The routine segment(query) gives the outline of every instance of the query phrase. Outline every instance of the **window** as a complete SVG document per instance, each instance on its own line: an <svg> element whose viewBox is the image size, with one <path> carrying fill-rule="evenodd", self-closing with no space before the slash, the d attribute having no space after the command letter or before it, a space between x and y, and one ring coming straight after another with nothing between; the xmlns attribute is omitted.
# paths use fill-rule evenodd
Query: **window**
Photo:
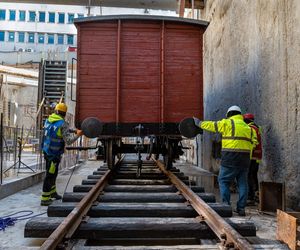
<svg viewBox="0 0 300 250"><path fill-rule="evenodd" d="M9 10L9 20L11 21L15 21L16 17L16 11L14 10Z"/></svg>
<svg viewBox="0 0 300 250"><path fill-rule="evenodd" d="M45 12L39 12L39 22L45 22Z"/></svg>
<svg viewBox="0 0 300 250"><path fill-rule="evenodd" d="M38 43L43 44L44 44L44 34L38 34Z"/></svg>
<svg viewBox="0 0 300 250"><path fill-rule="evenodd" d="M6 18L6 10L2 9L0 9L0 20L5 20Z"/></svg>
<svg viewBox="0 0 300 250"><path fill-rule="evenodd" d="M84 16L84 14L77 14L78 19L79 18L83 18Z"/></svg>
<svg viewBox="0 0 300 250"><path fill-rule="evenodd" d="M0 31L0 41L5 41L5 32L4 31Z"/></svg>
<svg viewBox="0 0 300 250"><path fill-rule="evenodd" d="M57 43L60 44L64 44L64 35L60 34L57 35L58 40Z"/></svg>
<svg viewBox="0 0 300 250"><path fill-rule="evenodd" d="M24 43L25 39L25 33L23 32L19 32L18 35L18 42L20 43Z"/></svg>
<svg viewBox="0 0 300 250"><path fill-rule="evenodd" d="M73 23L74 18L74 14L70 14L69 12L68 17L68 23Z"/></svg>
<svg viewBox="0 0 300 250"><path fill-rule="evenodd" d="M36 15L35 11L29 11L29 21L31 22L35 22Z"/></svg>
<svg viewBox="0 0 300 250"><path fill-rule="evenodd" d="M54 34L48 34L48 44L54 44Z"/></svg>
<svg viewBox="0 0 300 250"><path fill-rule="evenodd" d="M20 9L19 14L19 21L25 21L26 17L26 12L25 11L21 11Z"/></svg>
<svg viewBox="0 0 300 250"><path fill-rule="evenodd" d="M49 21L48 19L49 23L55 23L55 13L53 12L49 12Z"/></svg>
<svg viewBox="0 0 300 250"><path fill-rule="evenodd" d="M69 45L73 45L74 41L74 35L67 35L67 44Z"/></svg>
<svg viewBox="0 0 300 250"><path fill-rule="evenodd" d="M28 33L28 43L34 43L35 37L34 33Z"/></svg>
<svg viewBox="0 0 300 250"><path fill-rule="evenodd" d="M15 32L9 32L8 42L9 41L10 42L14 42L15 38Z"/></svg>
<svg viewBox="0 0 300 250"><path fill-rule="evenodd" d="M59 18L58 23L65 23L65 15L66 14L62 13L57 14L59 15Z"/></svg>

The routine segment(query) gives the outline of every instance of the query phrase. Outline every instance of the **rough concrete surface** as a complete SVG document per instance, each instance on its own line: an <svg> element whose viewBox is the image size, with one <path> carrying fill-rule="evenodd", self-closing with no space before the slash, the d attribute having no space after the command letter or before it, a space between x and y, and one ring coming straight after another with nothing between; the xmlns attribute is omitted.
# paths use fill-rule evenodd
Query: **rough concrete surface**
<svg viewBox="0 0 300 250"><path fill-rule="evenodd" d="M300 209L300 184L299 180L300 168L300 103L299 99L300 89L300 25L300 0L283 0L279 1L267 0L207 0L205 9L201 11L201 18L210 22L204 38L204 104L206 120L216 120L224 118L227 108L232 105L240 105L244 112L250 112L255 114L257 123L262 126L263 132L262 136L264 153L259 172L259 179L265 181L284 182L286 186L287 206L296 209ZM205 132L203 140L204 149L203 166L211 170L217 171L217 165L211 155L211 141L213 136Z"/></svg>

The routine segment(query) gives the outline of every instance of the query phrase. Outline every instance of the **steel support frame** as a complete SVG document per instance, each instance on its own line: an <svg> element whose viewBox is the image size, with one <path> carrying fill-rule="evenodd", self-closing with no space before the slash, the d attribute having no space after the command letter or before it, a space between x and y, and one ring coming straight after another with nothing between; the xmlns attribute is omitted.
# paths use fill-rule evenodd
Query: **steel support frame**
<svg viewBox="0 0 300 250"><path fill-rule="evenodd" d="M214 232L221 241L224 247L230 247L236 249L247 250L254 249L248 241L242 236L232 227L220 216L212 209L198 196L186 185L171 172L165 169L164 164L157 160L157 162L152 156L152 158L156 163L159 168L170 180L187 200L199 215L203 219Z"/></svg>

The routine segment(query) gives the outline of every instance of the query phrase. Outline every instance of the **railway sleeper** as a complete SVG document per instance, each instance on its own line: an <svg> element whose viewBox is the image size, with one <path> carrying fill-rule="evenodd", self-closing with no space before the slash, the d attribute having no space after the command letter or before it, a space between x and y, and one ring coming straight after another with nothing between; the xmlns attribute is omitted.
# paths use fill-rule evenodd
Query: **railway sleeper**
<svg viewBox="0 0 300 250"><path fill-rule="evenodd" d="M147 218L140 217L138 218L132 217L128 218L120 217L103 217L101 218L89 218L86 223L81 223L77 230L76 230L72 238L83 239L90 239L97 240L103 238L186 238L209 239L213 239L217 237L210 228L204 222L200 222L195 218L161 218L157 217ZM24 234L25 237L43 238L49 237L52 232L57 228L64 219L60 217L36 217L29 220L26 224ZM243 236L256 236L256 227L252 222L246 221L239 221L235 222L230 219L225 219L233 228Z"/></svg>
<svg viewBox="0 0 300 250"><path fill-rule="evenodd" d="M156 180L138 179L114 179L110 181L109 184L114 185L170 185L171 183L169 179L160 180ZM82 185L95 185L98 181L99 180L93 179L88 179L86 180L82 180ZM182 182L190 186L194 186L196 185L196 181L184 180Z"/></svg>
<svg viewBox="0 0 300 250"><path fill-rule="evenodd" d="M163 174L153 174L155 175L149 174L141 174L139 178L143 179L156 180L162 180L166 179L166 176ZM115 178L120 179L135 179L136 177L136 173L130 174L120 174L118 173L114 175ZM101 175L96 175L92 174L94 175L89 175L88 174L87 179L99 179L103 176ZM185 181L189 180L189 177L185 176L179 176L178 178L181 180L185 180Z"/></svg>
<svg viewBox="0 0 300 250"><path fill-rule="evenodd" d="M194 217L198 216L197 212L190 206L184 203L141 203L126 203L114 202L108 203L100 203L93 206L91 208L87 215L91 217ZM75 207L77 203L73 202L56 202L49 206L47 212L49 217L66 217ZM225 204L215 203L208 203L208 205L222 217L232 217L232 210L231 206Z"/></svg>
<svg viewBox="0 0 300 250"><path fill-rule="evenodd" d="M116 192L106 192L98 197L98 201L103 202L186 202L186 200L183 196L176 193L166 193L168 192L160 193L148 193ZM82 200L85 195L85 193L65 193L63 197L63 202L78 202ZM215 195L210 193L196 193L200 198L206 202L210 202L211 203L216 202Z"/></svg>
<svg viewBox="0 0 300 250"><path fill-rule="evenodd" d="M137 166L133 167L121 167L117 170L120 171L135 171L137 170ZM142 167L142 172L145 171L145 172L150 171L148 172L155 171L153 172L160 171L158 168L159 167L147 168ZM96 170L98 171L100 171L104 172L110 169L107 168L109 167L101 167ZM181 172L179 171L181 170L174 168L173 168L168 171L171 171L173 173Z"/></svg>
<svg viewBox="0 0 300 250"><path fill-rule="evenodd" d="M135 238L131 239L117 238L112 239L108 238L103 238L99 240L86 240L83 249L89 249L88 246L102 246L108 249L119 249L117 250L123 249L160 249L158 250L165 249L190 249L188 250L195 249L204 249L208 250L215 249L220 250L220 248L215 245L219 242L216 240L204 240L209 242L212 245L205 244L204 246L198 244L202 244L202 240L195 238L154 238L150 239L144 238ZM120 246L115 248L112 246ZM102 247L96 249L103 249ZM138 244L139 248L136 246ZM171 248L166 248L168 246ZM147 248L144 246L148 246ZM202 247L206 246L206 248ZM126 248L129 247L131 248Z"/></svg>
<svg viewBox="0 0 300 250"><path fill-rule="evenodd" d="M178 191L176 187L172 185L122 185L109 185L105 187L104 192L142 192L140 193L149 192L158 192L156 193L163 192L176 192ZM73 192L88 192L92 189L93 185L75 185L73 188ZM203 193L205 192L204 187L198 186L194 186L190 188L195 192Z"/></svg>
<svg viewBox="0 0 300 250"><path fill-rule="evenodd" d="M162 175L166 176L159 170L142 170L141 175L141 176L146 175L154 176L155 175ZM116 171L116 175L134 175L133 179L134 178L136 178L136 170L131 170L127 171ZM103 175L107 172L105 171L95 171L94 170L93 175ZM174 172L173 174L177 176L178 177L180 177L184 176L184 173L180 172Z"/></svg>

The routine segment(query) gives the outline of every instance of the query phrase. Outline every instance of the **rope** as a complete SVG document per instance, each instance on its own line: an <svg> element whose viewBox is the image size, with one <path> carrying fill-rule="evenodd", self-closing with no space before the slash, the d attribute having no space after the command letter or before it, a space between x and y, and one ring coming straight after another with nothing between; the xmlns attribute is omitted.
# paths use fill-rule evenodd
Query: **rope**
<svg viewBox="0 0 300 250"><path fill-rule="evenodd" d="M65 194L70 181L73 175L77 165L79 161L79 150L77 150L76 159L75 164L70 175L64 190L63 195ZM80 146L82 146L82 136L80 139Z"/></svg>
<svg viewBox="0 0 300 250"><path fill-rule="evenodd" d="M77 162L77 156L76 158L76 162L74 167L73 168L71 173L69 177L66 185L64 190L63 195L65 194L70 181L72 176L73 176L74 171L75 171L78 160Z"/></svg>
<svg viewBox="0 0 300 250"><path fill-rule="evenodd" d="M39 216L46 214L48 212L45 212L37 214L34 215L34 212L30 210L25 210L17 212L11 214L0 217L0 231L5 231L5 230L8 226L12 226L15 225L16 221L25 220ZM19 216L16 216L17 215Z"/></svg>

